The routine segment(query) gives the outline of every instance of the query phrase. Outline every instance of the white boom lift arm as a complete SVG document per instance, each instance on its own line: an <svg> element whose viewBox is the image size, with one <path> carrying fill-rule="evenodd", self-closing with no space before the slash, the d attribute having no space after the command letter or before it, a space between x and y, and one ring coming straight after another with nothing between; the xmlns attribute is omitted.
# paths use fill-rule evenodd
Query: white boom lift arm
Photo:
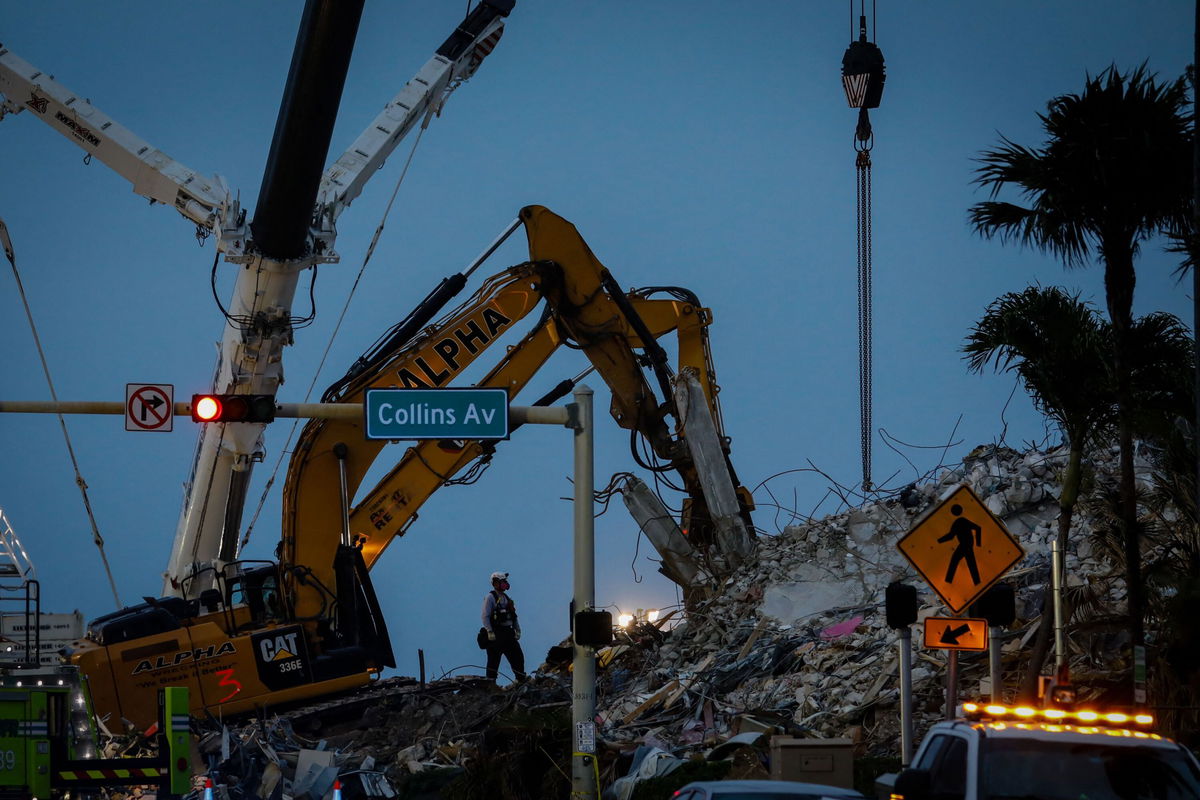
<svg viewBox="0 0 1200 800"><path fill-rule="evenodd" d="M451 92L472 74L498 41L510 2L491 0L500 10L477 35L459 28L454 36L470 35L470 41L454 59L436 53L398 93L352 145L324 172L303 258L274 260L256 252L244 211L221 176L208 177L195 172L133 134L95 106L0 44L0 118L27 110L133 184L134 193L173 207L202 230L212 233L226 261L247 266L238 272L221 341L213 390L220 393L275 394L283 381L282 348L292 342L291 310L300 272L317 264L337 262L335 222L407 134L439 112ZM212 582L193 578L236 556L238 521L252 464L262 459L264 423L206 424L202 431L164 581L163 594L194 597ZM237 509L232 530L226 515L229 508Z"/></svg>

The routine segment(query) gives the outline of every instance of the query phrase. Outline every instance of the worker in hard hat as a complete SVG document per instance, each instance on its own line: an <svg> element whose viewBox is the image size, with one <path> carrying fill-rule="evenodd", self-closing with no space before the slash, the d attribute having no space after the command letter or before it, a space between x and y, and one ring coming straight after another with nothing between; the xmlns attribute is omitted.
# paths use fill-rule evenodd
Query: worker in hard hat
<svg viewBox="0 0 1200 800"><path fill-rule="evenodd" d="M482 609L481 620L487 638L485 650L487 654L486 677L494 682L497 677L501 656L505 657L518 683L526 680L523 652L519 643L521 631L514 601L506 594L510 587L508 572L494 572L491 576L492 589L485 595Z"/></svg>

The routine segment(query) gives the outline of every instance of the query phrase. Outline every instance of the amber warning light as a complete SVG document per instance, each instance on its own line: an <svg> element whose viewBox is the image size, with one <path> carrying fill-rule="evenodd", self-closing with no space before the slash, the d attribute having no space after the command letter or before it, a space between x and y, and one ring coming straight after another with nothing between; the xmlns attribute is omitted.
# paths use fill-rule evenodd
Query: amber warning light
<svg viewBox="0 0 1200 800"><path fill-rule="evenodd" d="M238 422L267 423L275 420L276 406L274 396L266 394L198 394L192 396L191 415L194 422Z"/></svg>
<svg viewBox="0 0 1200 800"><path fill-rule="evenodd" d="M1152 715L1141 713L1109 712L1093 710L1072 710L1052 708L1012 707L995 704L980 704L967 702L962 705L964 716L973 720L986 718L996 720L1002 719L1046 721L1055 722L1079 722L1095 725L1134 725L1139 727L1152 725L1155 721Z"/></svg>

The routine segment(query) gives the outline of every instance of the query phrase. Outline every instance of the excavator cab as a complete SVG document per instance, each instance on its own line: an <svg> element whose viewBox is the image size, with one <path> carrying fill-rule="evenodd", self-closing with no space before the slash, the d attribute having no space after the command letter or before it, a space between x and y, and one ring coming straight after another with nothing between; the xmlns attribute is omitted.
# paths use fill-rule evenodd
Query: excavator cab
<svg viewBox="0 0 1200 800"><path fill-rule="evenodd" d="M229 610L244 606L248 611L250 622L239 624L238 628L256 628L271 622L278 623L290 618L290 611L282 594L278 565L273 562L237 562L238 566L250 563L261 564L225 578L224 603Z"/></svg>

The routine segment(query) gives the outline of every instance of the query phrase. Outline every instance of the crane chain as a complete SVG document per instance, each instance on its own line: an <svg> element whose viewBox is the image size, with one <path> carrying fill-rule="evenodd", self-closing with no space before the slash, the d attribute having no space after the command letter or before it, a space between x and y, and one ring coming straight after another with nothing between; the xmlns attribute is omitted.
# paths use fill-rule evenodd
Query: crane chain
<svg viewBox="0 0 1200 800"><path fill-rule="evenodd" d="M870 150L873 143L868 122L866 138L856 136L857 205L858 314L859 356L860 429L863 490L868 492L873 488L871 480L872 400L872 254L871 162ZM866 109L862 109L862 116L866 115Z"/></svg>

